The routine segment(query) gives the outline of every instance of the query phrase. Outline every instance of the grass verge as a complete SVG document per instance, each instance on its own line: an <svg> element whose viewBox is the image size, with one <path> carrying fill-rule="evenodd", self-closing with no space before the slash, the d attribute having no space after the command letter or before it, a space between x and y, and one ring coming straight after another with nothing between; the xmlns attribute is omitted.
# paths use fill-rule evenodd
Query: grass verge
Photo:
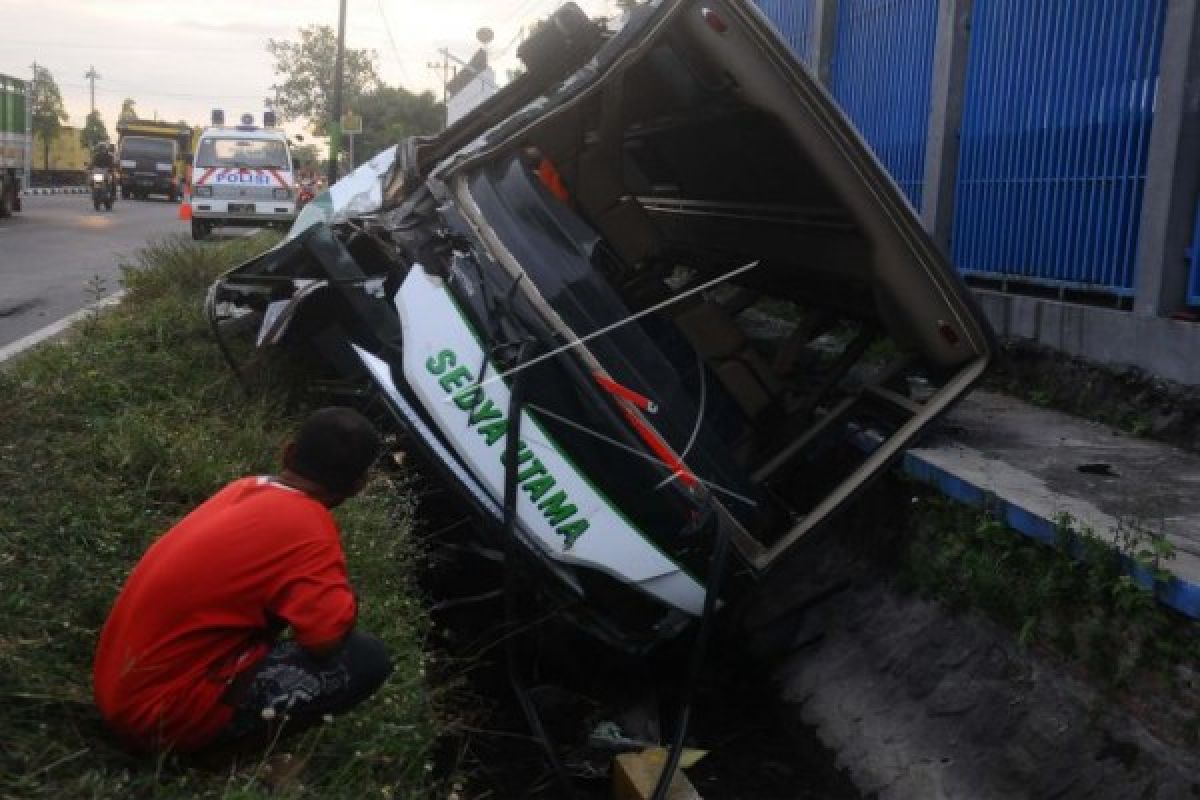
<svg viewBox="0 0 1200 800"><path fill-rule="evenodd" d="M1062 522L1057 547L1051 548L1019 535L985 510L967 507L935 494L921 492L909 517L898 574L901 586L938 599L952 609L976 609L1014 632L1023 644L1050 652L1072 665L1093 684L1133 709L1170 739L1191 745L1200 744L1200 624L1163 606L1126 574L1121 553L1144 559L1149 551L1142 540L1104 541L1088 531L1073 531L1068 520Z"/></svg>
<svg viewBox="0 0 1200 800"><path fill-rule="evenodd" d="M201 313L204 292L216 274L260 251L272 241L265 235L209 247L171 238L145 248L123 275L128 294L116 309L85 321L64 339L39 348L0 371L0 395L8 399L0 425L0 682L0 797L41 798L94 797L422 797L431 791L428 763L439 726L422 669L425 618L408 572L416 556L410 539L412 500L401 475L378 475L363 496L339 510L352 577L363 601L361 625L390 644L397 670L370 706L265 753L207 769L181 758L143 759L129 756L109 736L91 702L90 662L99 629L123 579L148 544L196 504L234 477L273 470L280 446L306 408L307 398L287 376L260 374L250 397L242 391L222 361ZM303 770L280 780L280 764L304 763Z"/></svg>

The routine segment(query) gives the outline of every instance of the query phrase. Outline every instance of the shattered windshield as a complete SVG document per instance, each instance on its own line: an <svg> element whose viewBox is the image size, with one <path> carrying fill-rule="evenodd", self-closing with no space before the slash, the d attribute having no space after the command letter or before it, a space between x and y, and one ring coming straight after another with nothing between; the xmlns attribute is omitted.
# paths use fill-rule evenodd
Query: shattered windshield
<svg viewBox="0 0 1200 800"><path fill-rule="evenodd" d="M286 146L282 141L274 140L230 138L209 138L201 141L196 155L195 164L200 167L237 167L285 169L290 168Z"/></svg>

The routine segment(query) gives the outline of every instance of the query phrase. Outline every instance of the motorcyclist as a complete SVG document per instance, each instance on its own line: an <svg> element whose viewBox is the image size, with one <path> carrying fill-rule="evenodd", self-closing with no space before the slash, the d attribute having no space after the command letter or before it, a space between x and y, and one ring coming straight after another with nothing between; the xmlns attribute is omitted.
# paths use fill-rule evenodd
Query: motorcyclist
<svg viewBox="0 0 1200 800"><path fill-rule="evenodd" d="M110 193L115 196L115 189L117 181L115 147L110 143L99 143L92 149L92 170L104 170L106 177L107 187Z"/></svg>

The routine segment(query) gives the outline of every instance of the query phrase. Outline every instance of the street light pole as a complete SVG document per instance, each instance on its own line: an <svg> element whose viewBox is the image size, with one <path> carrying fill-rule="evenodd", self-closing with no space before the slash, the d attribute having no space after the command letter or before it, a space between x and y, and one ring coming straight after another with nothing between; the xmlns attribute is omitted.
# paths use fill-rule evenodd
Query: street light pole
<svg viewBox="0 0 1200 800"><path fill-rule="evenodd" d="M103 77L97 73L93 65L84 76L90 82L90 107L91 113L95 112L95 81Z"/></svg>
<svg viewBox="0 0 1200 800"><path fill-rule="evenodd" d="M338 179L338 158L340 153L342 105L343 72L346 5L346 0L340 0L337 44L331 118L329 125L329 134L330 150L328 174L328 182L331 187Z"/></svg>

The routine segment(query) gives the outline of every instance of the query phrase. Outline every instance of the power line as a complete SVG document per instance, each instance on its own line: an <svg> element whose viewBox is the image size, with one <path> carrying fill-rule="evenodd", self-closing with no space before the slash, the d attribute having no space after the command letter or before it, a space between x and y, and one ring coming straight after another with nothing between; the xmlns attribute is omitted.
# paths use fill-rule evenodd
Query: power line
<svg viewBox="0 0 1200 800"><path fill-rule="evenodd" d="M408 81L409 77L401 59L399 53L397 46L390 28L389 22L383 7L382 0L377 0L377 8L394 57L404 79Z"/></svg>
<svg viewBox="0 0 1200 800"><path fill-rule="evenodd" d="M261 99L261 94L249 95L233 95L224 93L216 94L170 93L143 89L135 86L123 85L125 87L108 89L98 87L94 90L99 93L119 96L125 94L135 93L141 96L183 99L216 100L227 99ZM61 87L76 89L89 89L89 85L55 81Z"/></svg>
<svg viewBox="0 0 1200 800"><path fill-rule="evenodd" d="M513 47L521 38L525 32L525 25L519 26L516 32L507 44L496 55L488 57L490 61L496 62L505 57Z"/></svg>
<svg viewBox="0 0 1200 800"><path fill-rule="evenodd" d="M180 46L164 46L140 45L133 43L117 45L67 42L55 41L16 40L7 38L0 40L0 44L7 45L34 46L48 48L107 50L156 52L169 52L176 53L180 51ZM188 46L188 52L205 52L244 53L246 48L204 47L194 47Z"/></svg>

